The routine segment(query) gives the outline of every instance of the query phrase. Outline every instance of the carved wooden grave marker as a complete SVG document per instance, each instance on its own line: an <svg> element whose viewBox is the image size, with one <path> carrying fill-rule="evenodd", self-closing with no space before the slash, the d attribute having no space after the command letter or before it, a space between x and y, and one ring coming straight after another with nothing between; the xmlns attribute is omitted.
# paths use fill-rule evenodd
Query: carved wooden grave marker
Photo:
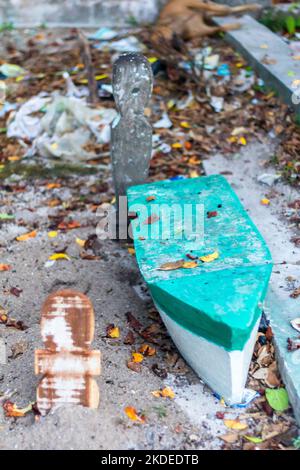
<svg viewBox="0 0 300 470"><path fill-rule="evenodd" d="M136 53L127 53L121 55L114 64L113 69L113 91L115 100L119 115L112 123L112 142L111 153L113 174L117 204L119 200L119 196L125 196L127 188L132 185L141 184L147 179L152 150L152 128L148 121L144 115L144 110L150 99L152 91L153 81L153 76L151 66L149 62L142 54Z"/></svg>
<svg viewBox="0 0 300 470"><path fill-rule="evenodd" d="M46 300L42 308L41 331L45 350L35 350L35 374L44 374L37 390L37 404L42 416L57 406L64 404L78 404L97 409L99 402L99 388L93 377L99 375L101 370L100 357L100 350L91 351L90 347L94 336L94 312L92 304L88 298L82 293L70 290L63 290L51 294Z"/></svg>

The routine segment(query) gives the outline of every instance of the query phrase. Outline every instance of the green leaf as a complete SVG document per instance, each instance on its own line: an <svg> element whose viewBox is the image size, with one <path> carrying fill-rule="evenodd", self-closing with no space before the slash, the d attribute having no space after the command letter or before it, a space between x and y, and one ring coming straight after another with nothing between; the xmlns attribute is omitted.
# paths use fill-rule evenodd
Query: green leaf
<svg viewBox="0 0 300 470"><path fill-rule="evenodd" d="M0 213L0 220L9 220L14 219L14 215L4 213Z"/></svg>
<svg viewBox="0 0 300 470"><path fill-rule="evenodd" d="M296 449L300 449L300 436L296 438L293 440L293 445Z"/></svg>
<svg viewBox="0 0 300 470"><path fill-rule="evenodd" d="M263 440L264 439L253 436L244 435L243 437L249 441L256 444L259 443L263 442Z"/></svg>
<svg viewBox="0 0 300 470"><path fill-rule="evenodd" d="M287 30L290 35L294 35L296 31L296 21L294 17L292 16L287 16L285 20L285 26Z"/></svg>
<svg viewBox="0 0 300 470"><path fill-rule="evenodd" d="M280 388L278 389L266 389L265 394L266 392L266 397L267 401L272 408L276 411L280 411L278 412L285 411L289 406L289 400L287 392L285 388Z"/></svg>

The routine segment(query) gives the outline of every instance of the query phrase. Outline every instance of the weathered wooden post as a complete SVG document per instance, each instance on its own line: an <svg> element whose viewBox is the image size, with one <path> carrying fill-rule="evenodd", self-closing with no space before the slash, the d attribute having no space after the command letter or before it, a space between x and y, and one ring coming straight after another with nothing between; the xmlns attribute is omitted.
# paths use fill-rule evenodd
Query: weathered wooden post
<svg viewBox="0 0 300 470"><path fill-rule="evenodd" d="M144 115L144 110L150 99L152 91L153 81L153 76L151 66L147 59L142 54L136 53L127 53L121 55L114 64L113 69L113 91L115 100L119 115L112 123L112 130L111 153L113 176L115 188L117 207L119 206L119 200L120 196L126 196L126 191L129 186L144 183L147 178L152 150L152 128L148 121Z"/></svg>
<svg viewBox="0 0 300 470"><path fill-rule="evenodd" d="M47 298L42 308L41 329L45 350L35 350L35 374L44 374L37 390L37 403L39 411L44 415L53 408L66 404L78 404L97 409L99 402L99 388L93 377L100 374L100 350L91 351L90 346L94 336L94 314L93 307L90 301L84 294L70 290L63 290L52 294Z"/></svg>

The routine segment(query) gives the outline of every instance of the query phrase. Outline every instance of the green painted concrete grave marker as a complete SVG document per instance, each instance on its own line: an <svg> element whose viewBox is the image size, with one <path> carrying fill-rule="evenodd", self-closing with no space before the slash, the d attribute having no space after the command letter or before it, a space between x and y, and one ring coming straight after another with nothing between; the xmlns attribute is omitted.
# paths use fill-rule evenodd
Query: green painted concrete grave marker
<svg viewBox="0 0 300 470"><path fill-rule="evenodd" d="M162 316L175 343L186 359L200 376L230 403L241 401L248 369L252 354L262 307L272 268L271 256L265 242L224 177L218 175L172 182L166 181L132 187L127 190L129 211L137 212L138 217L132 222L132 226L136 255L140 270L149 288L155 303ZM179 226L173 220L169 238L149 238L149 227L156 225L155 235L164 233L165 217L169 218L164 209L166 204L181 207L184 215L184 207L191 205L203 207L204 223L203 239L196 236L188 240L184 233L185 217L181 223L182 236L179 240L176 235ZM185 259L188 268L183 266L168 271L160 269L166 264ZM138 209L147 203L149 215L146 224L144 210L141 219ZM212 254L212 261L204 262L206 256Z"/></svg>

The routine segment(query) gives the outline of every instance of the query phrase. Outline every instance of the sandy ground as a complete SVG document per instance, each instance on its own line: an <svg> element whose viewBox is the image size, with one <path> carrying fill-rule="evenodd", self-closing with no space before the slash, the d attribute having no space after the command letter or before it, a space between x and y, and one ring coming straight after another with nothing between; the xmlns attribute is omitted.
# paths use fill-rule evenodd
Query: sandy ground
<svg viewBox="0 0 300 470"><path fill-rule="evenodd" d="M101 401L99 411L76 408L59 409L54 414L35 422L33 414L17 419L4 417L2 407L0 413L1 438L0 449L163 449L219 448L222 443L216 435L226 432L222 420L216 420L215 413L223 408L189 368L180 360L173 366L166 359L166 353L174 357L175 350L163 327L157 355L145 359L140 374L127 369L127 362L133 349L144 341L137 338L134 346L123 345L123 341L128 331L128 325L125 314L129 310L145 327L155 322L149 316L151 302L146 294L133 256L116 242L108 241L99 246L100 261L87 261L79 258L79 248L74 241L77 236L84 238L91 233L91 228L82 228L61 234L54 240L47 237L47 211L42 206L43 197L67 196L65 187L48 191L28 183L25 192L13 196L14 212L33 223L38 220L40 226L37 238L22 242L12 240L23 229L13 223L2 225L2 244L6 240L6 247L1 249L1 261L11 264L13 268L11 272L1 274L1 303L11 316L24 322L29 328L23 332L0 325L0 337L6 341L8 360L7 365L1 366L0 391L14 392L11 400L21 407L35 400L35 392L38 381L34 374L33 365L34 350L42 346L39 326L41 305L48 294L61 288L77 289L87 294L93 302L96 315L96 333L93 347L102 351L102 372L99 382ZM67 246L71 261L60 261L47 268L44 263L57 246ZM146 424L138 425L131 422L124 413L125 406L133 406L147 416ZM153 398L151 391L162 388L165 383L171 384L176 394L175 400ZM106 328L111 322L119 326L121 333L120 339L106 339ZM151 367L155 363L168 371L168 377L163 380L153 373ZM12 286L22 289L21 297L15 297L8 292ZM12 351L21 344L22 354L13 359ZM85 177L81 179L82 187L93 181L95 177ZM92 217L80 214L72 214L82 222Z"/></svg>

